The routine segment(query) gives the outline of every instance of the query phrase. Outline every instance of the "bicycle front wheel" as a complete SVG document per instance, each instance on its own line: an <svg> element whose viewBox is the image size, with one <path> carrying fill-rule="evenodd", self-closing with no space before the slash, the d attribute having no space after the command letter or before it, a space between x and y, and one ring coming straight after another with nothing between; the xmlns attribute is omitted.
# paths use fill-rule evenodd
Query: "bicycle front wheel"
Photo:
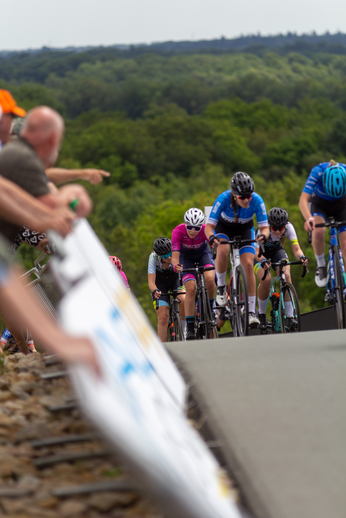
<svg viewBox="0 0 346 518"><path fill-rule="evenodd" d="M286 283L282 288L280 303L281 329L283 333L292 332L297 332L301 331L301 326L300 311L298 297L296 291L294 287L291 283ZM293 313L292 317L288 317L286 309L287 302L291 304L293 308Z"/></svg>
<svg viewBox="0 0 346 518"><path fill-rule="evenodd" d="M236 324L237 336L246 336L248 333L248 295L247 284L244 267L241 264L237 266L235 273L236 277L235 311L235 318Z"/></svg>
<svg viewBox="0 0 346 518"><path fill-rule="evenodd" d="M174 322L173 320L174 328L174 332L175 336L174 337L174 341L184 341L185 339L184 334L182 328L182 323L180 314L176 314L175 316L174 314Z"/></svg>
<svg viewBox="0 0 346 518"><path fill-rule="evenodd" d="M335 285L334 290L334 302L336 311L337 319L338 329L345 329L346 325L344 299L343 295L344 291L344 287L343 276L340 261L338 249L336 246L333 251L334 257L334 271L335 277L334 281Z"/></svg>

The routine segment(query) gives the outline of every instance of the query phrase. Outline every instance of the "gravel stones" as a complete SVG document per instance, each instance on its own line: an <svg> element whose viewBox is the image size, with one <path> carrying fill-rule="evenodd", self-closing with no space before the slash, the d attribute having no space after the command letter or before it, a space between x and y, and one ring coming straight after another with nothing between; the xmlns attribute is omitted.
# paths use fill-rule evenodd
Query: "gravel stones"
<svg viewBox="0 0 346 518"><path fill-rule="evenodd" d="M26 356L18 353L7 357L0 381L0 517L23 518L162 518L161 514L156 510L134 490L134 486L117 463L114 454L102 455L97 453L107 451L107 445L97 439L95 433L81 416L79 410L67 407L59 411L52 411L57 407L71 403L74 397L67 377L42 379L42 374L61 370L61 364L45 366L44 359L39 353ZM65 437L67 442L49 443L34 447L35 441L55 437ZM53 492L61 488L76 488L76 494L62 496ZM55 456L66 460L44 466L44 460ZM110 489L112 481L125 481L117 487ZM80 441L74 440L77 434L89 434ZM92 458L83 458L85 452L90 452ZM43 467L34 466L42 459ZM104 485L108 490L96 490ZM74 439L68 443L69 435Z"/></svg>

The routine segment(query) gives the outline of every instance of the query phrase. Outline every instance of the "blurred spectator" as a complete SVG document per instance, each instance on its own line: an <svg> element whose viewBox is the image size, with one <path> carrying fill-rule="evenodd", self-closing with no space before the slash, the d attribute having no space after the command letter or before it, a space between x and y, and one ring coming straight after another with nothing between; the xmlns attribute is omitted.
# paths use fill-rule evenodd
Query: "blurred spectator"
<svg viewBox="0 0 346 518"><path fill-rule="evenodd" d="M5 145L0 154L0 169L1 175L17 184L44 204L52 208L67 206L77 198L78 202L76 209L77 216L84 216L88 214L92 207L91 201L84 188L77 184L65 186L53 193L49 190L45 169L53 165L57 159L64 132L64 121L58 113L47 107L37 107L30 111L27 116L22 130L21 137ZM21 228L0 218L0 232L6 236L12 244Z"/></svg>
<svg viewBox="0 0 346 518"><path fill-rule="evenodd" d="M0 89L0 105L2 109L2 117L0 123L0 150L2 145L6 143L9 139L9 135L12 123L15 116L23 117L26 115L26 111L18 106L10 93L6 90Z"/></svg>

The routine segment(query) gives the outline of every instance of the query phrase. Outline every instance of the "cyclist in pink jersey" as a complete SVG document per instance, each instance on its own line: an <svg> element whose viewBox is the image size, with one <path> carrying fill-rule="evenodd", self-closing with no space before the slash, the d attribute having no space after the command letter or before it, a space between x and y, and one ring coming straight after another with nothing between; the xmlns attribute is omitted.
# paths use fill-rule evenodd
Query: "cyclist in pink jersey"
<svg viewBox="0 0 346 518"><path fill-rule="evenodd" d="M125 274L122 270L122 265L121 261L118 257L114 256L109 256L109 258L114 265L118 270L123 279L124 282L127 288L130 290L130 289L127 278Z"/></svg>
<svg viewBox="0 0 346 518"><path fill-rule="evenodd" d="M184 218L185 223L177 226L172 233L172 264L174 269L179 263L183 263L183 268L193 268L197 262L202 266L213 266L214 264L211 253L205 233L204 214L199 208L191 208L185 213ZM196 281L194 273L186 273L181 277L186 290L185 307L185 311L187 327L187 331L186 340L194 340L194 323L195 305ZM204 273L206 287L208 292L212 313L214 315L213 310L214 296L216 287L215 282L215 271L208 271Z"/></svg>

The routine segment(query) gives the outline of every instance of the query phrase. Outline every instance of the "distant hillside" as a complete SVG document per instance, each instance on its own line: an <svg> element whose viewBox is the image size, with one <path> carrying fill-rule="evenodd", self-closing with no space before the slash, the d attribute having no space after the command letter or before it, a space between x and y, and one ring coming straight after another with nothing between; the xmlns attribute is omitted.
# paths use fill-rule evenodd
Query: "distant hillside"
<svg viewBox="0 0 346 518"><path fill-rule="evenodd" d="M119 44L106 47L67 47L62 49L43 47L40 49L27 49L19 51L0 51L0 57L9 57L24 53L31 55L44 54L48 52L69 53L90 53L94 54L118 52L124 54L130 53L132 57L137 54L145 52L151 52L169 54L180 53L203 52L214 53L238 51L250 51L256 53L260 53L262 49L280 49L283 51L321 51L339 54L346 54L346 34L339 32L335 34L326 33L321 35L315 33L298 35L290 32L284 35L280 34L272 36L251 35L230 39L223 37L219 39L210 40L188 41L175 41L157 42L150 44L145 44L127 45Z"/></svg>

